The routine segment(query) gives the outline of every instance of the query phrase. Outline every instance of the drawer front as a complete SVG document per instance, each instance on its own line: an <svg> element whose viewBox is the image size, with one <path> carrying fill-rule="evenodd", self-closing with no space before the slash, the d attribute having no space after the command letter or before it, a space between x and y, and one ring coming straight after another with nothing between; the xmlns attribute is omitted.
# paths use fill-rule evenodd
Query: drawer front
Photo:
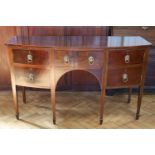
<svg viewBox="0 0 155 155"><path fill-rule="evenodd" d="M133 86L135 85L139 85L141 81L142 73L142 66L138 66L138 67L123 68L117 69L112 69L108 71L107 82L107 86L110 87L125 87L133 85Z"/></svg>
<svg viewBox="0 0 155 155"><path fill-rule="evenodd" d="M103 52L99 51L95 52L96 51L56 51L55 54L55 65L58 66L65 66L77 68L98 68L102 67L103 63Z"/></svg>
<svg viewBox="0 0 155 155"><path fill-rule="evenodd" d="M145 50L113 50L109 51L109 64L110 66L125 65L135 64L139 64L143 63L144 58Z"/></svg>
<svg viewBox="0 0 155 155"><path fill-rule="evenodd" d="M26 64L41 65L47 65L49 64L50 56L48 51L40 50L13 50L13 62L15 63Z"/></svg>
<svg viewBox="0 0 155 155"><path fill-rule="evenodd" d="M50 70L46 69L26 68L20 68L16 67L14 72L15 76L15 78L17 85L30 86L35 87L39 87L44 88L48 87L49 89L50 85Z"/></svg>

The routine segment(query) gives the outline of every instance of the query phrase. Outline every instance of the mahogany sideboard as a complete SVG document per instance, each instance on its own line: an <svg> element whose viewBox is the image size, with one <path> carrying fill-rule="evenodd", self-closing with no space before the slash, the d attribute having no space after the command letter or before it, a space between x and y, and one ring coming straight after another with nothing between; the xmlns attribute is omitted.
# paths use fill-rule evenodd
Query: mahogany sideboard
<svg viewBox="0 0 155 155"><path fill-rule="evenodd" d="M151 43L139 36L135 37L115 37L107 36L109 37L101 36L62 36L22 37L16 36L11 38L6 45L8 46L8 58L10 70L14 105L16 114L16 118L19 119L19 110L17 98L17 93L16 86L31 87L38 88L51 89L51 101L53 117L53 123L56 124L56 108L55 97L56 87L59 80L64 74L74 70L82 70L91 73L97 80L99 84L101 89L100 110L100 125L103 121L103 117L105 100L106 95L105 90L110 88L124 88L139 87L139 92L137 106L136 119L140 118L139 117L140 109L142 98L146 68L147 65L148 53Z"/></svg>

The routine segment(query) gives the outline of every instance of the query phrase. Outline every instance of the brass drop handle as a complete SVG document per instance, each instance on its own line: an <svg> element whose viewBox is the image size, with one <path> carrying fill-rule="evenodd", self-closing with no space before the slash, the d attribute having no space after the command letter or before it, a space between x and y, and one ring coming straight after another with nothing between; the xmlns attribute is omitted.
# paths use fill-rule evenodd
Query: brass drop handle
<svg viewBox="0 0 155 155"><path fill-rule="evenodd" d="M34 74L33 73L29 73L28 76L28 80L33 82L35 78Z"/></svg>
<svg viewBox="0 0 155 155"><path fill-rule="evenodd" d="M95 59L94 58L93 56L89 56L88 59L89 64L92 65L93 64Z"/></svg>
<svg viewBox="0 0 155 155"><path fill-rule="evenodd" d="M125 58L125 63L129 63L130 61L130 55L126 54L128 55L125 55L124 60Z"/></svg>
<svg viewBox="0 0 155 155"><path fill-rule="evenodd" d="M122 80L124 83L128 82L128 74L126 73L125 72L122 76Z"/></svg>
<svg viewBox="0 0 155 155"><path fill-rule="evenodd" d="M70 61L69 56L67 55L65 55L64 57L64 61L67 65Z"/></svg>
<svg viewBox="0 0 155 155"><path fill-rule="evenodd" d="M29 53L27 55L27 61L28 63L32 63L33 61L33 56L31 52L29 50Z"/></svg>

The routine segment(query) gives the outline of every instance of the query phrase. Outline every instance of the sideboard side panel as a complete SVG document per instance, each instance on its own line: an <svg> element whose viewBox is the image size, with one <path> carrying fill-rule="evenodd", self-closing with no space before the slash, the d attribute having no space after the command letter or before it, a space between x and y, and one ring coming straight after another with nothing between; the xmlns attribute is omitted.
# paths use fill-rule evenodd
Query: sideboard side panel
<svg viewBox="0 0 155 155"><path fill-rule="evenodd" d="M6 48L5 43L13 36L18 34L16 33L20 33L20 27L16 28L18 27L12 26L0 26L0 75L1 73L0 80L0 89L4 89L9 88L11 87L11 83L10 74L7 58L7 46Z"/></svg>

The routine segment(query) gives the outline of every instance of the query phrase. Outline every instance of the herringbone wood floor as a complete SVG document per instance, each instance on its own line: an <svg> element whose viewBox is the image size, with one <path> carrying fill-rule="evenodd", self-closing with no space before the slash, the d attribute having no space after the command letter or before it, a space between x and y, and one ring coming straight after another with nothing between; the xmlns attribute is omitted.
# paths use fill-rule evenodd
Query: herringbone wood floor
<svg viewBox="0 0 155 155"><path fill-rule="evenodd" d="M98 125L99 113L99 106L100 92L57 92L56 103L57 101L57 125L52 125L52 117L50 101L50 91L33 91L27 90L27 104L23 104L22 100L22 96L20 92L19 93L20 118L21 119L17 121L14 115L14 111L12 103L12 95L11 91L0 91L0 128L131 128L155 128L155 95L151 94L144 94L142 106L141 111L141 116L139 120L135 120L136 105L137 99L137 95L135 94L132 95L132 99L130 104L127 104L127 94L115 94L115 96L108 96L105 107L104 121L103 125Z"/></svg>

